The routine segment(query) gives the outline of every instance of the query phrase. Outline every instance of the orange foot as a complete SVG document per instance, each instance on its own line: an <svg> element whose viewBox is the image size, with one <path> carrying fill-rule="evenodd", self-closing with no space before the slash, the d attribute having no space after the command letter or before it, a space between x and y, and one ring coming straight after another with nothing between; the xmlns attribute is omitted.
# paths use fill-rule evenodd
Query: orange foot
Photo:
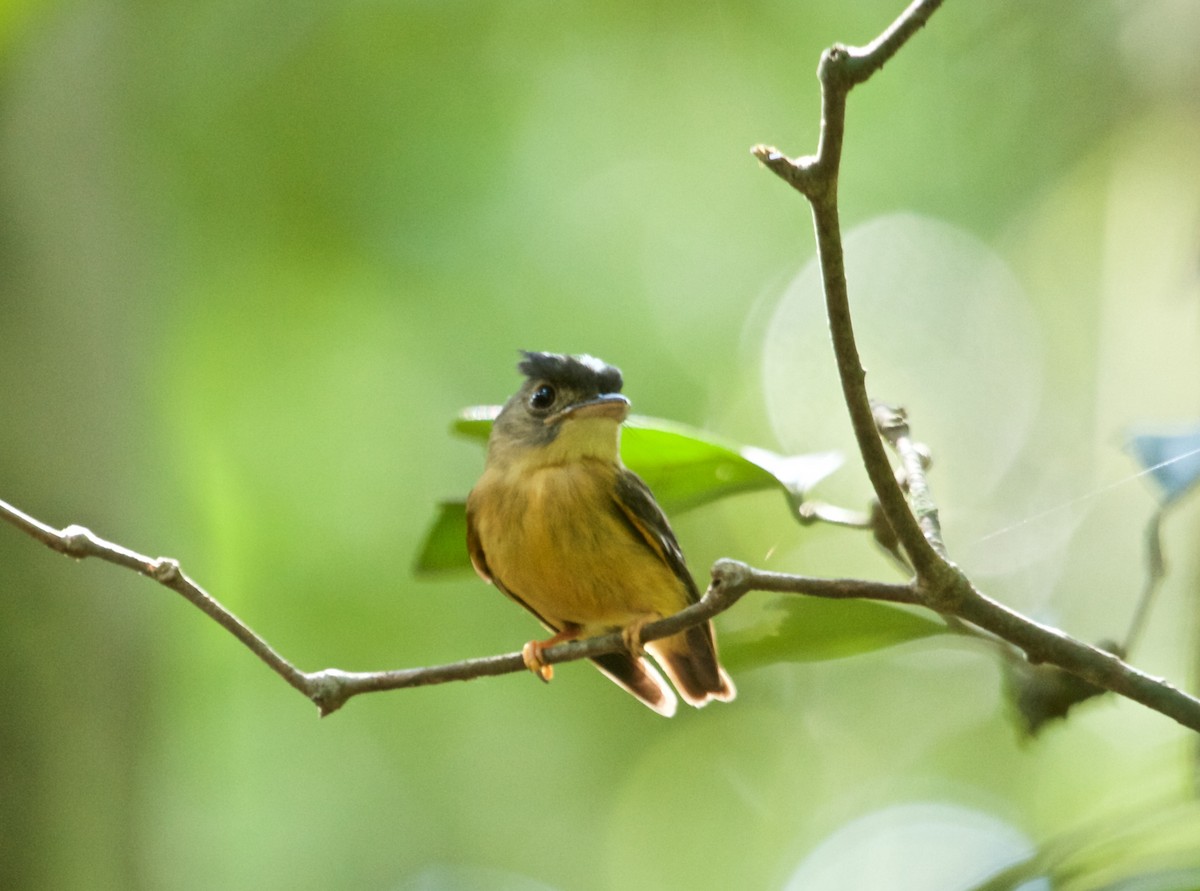
<svg viewBox="0 0 1200 891"><path fill-rule="evenodd" d="M545 641L529 641L522 647L522 658L527 668L545 682L549 682L553 677L553 666L545 663L543 659L543 651L559 643L575 639L579 635L580 627L573 625L569 625Z"/></svg>

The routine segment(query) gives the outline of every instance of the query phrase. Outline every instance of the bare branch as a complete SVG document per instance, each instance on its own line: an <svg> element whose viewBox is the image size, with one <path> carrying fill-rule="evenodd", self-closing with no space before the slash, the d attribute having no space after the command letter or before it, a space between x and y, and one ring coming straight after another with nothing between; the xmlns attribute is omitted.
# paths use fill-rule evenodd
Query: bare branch
<svg viewBox="0 0 1200 891"><path fill-rule="evenodd" d="M1113 653L1077 640L1056 629L1042 625L1003 606L971 588L970 596L964 597L954 615L994 634L1024 651L1030 662L1052 664L1102 689L1118 694L1172 718L1185 727L1200 732L1200 700L1178 689L1163 679L1148 675L1129 665Z"/></svg>
<svg viewBox="0 0 1200 891"><path fill-rule="evenodd" d="M177 561L169 558L150 558L99 537L77 524L58 531L0 500L0 516L48 547L77 559L92 557L136 571L180 594L225 628L283 679L317 705L322 717L335 711L356 695L528 671L520 652L466 660L442 665L375 672L350 672L335 668L303 673L182 572ZM1124 695L1200 732L1200 702L1161 680L1143 674L1112 655L1024 618L969 587L951 613L1023 649L1033 661L1055 664L1101 688ZM645 625L641 636L646 642L669 636L724 612L749 591L787 593L835 599L870 599L912 605L928 605L928 595L915 584L894 584L852 579L822 579L759 570L737 561L720 560L712 567L712 580L701 601L671 616ZM619 651L626 646L620 631L606 635L565 643L544 650L543 662L557 664Z"/></svg>
<svg viewBox="0 0 1200 891"><path fill-rule="evenodd" d="M363 693L430 685L497 675L528 671L521 652L474 659L437 666L379 672L352 673L330 668L307 676L313 687L310 696L324 715L337 710L351 697ZM725 585L713 583L700 601L673 615L645 625L640 633L643 643L672 635L709 619L732 606L749 588L738 585ZM623 634L618 631L609 634L555 645L541 652L541 661L546 664L557 664L625 650Z"/></svg>
<svg viewBox="0 0 1200 891"><path fill-rule="evenodd" d="M932 15L942 4L943 0L914 0L906 10L881 34L865 48L844 48L848 59L844 67L850 82L846 89L865 81L884 66L912 36L924 26Z"/></svg>
<svg viewBox="0 0 1200 891"><path fill-rule="evenodd" d="M178 593L231 633L293 687L307 694L305 677L262 638L182 572L178 562L170 558L151 558L101 538L83 526L73 525L58 530L31 517L4 501L0 501L0 516L52 549L78 560L93 557L136 571Z"/></svg>
<svg viewBox="0 0 1200 891"><path fill-rule="evenodd" d="M756 145L751 152L768 168L806 196L811 207L832 341L844 398L865 468L887 522L916 573L912 588L922 604L953 620L964 620L1021 649L1032 663L1050 663L1098 687L1123 695L1171 717L1193 730L1200 731L1200 701L1127 665L1114 654L1083 643L1011 611L983 595L946 556L935 505L925 480L920 451L912 441L904 415L893 411L878 412L869 398L850 313L837 200L837 189L845 124L845 107L849 91L881 68L927 21L942 0L915 0L883 34L862 49L835 45L823 54L818 70L822 99L821 133L816 154L792 160L773 146ZM895 478L881 440L881 432L896 449L904 466L907 494Z"/></svg>
<svg viewBox="0 0 1200 891"><path fill-rule="evenodd" d="M183 596L222 626L281 677L317 705L322 717L339 709L352 697L364 693L408 688L527 671L521 652L465 660L441 665L375 672L350 672L335 668L305 673L276 651L261 637L183 573L178 562L170 558L151 558L102 538L82 526L70 525L59 531L1 500L0 515L14 526L54 550L77 559L92 557L138 572ZM910 586L863 581L818 579L761 571L735 561L721 560L712 569L712 581L701 601L669 617L647 624L642 631L643 642L666 637L708 620L730 607L751 589L836 598L869 598L915 605L920 600ZM606 635L560 644L545 650L541 657L546 664L557 664L624 650L625 643L620 631Z"/></svg>
<svg viewBox="0 0 1200 891"><path fill-rule="evenodd" d="M846 97L851 89L869 79L924 25L943 0L916 0L878 37L865 47L852 47L836 44L825 51L818 66L818 78L822 87L821 131L816 155L790 159L772 146L756 145L751 151L762 163L814 202L831 203L836 202L836 190L844 133Z"/></svg>
<svg viewBox="0 0 1200 891"><path fill-rule="evenodd" d="M849 305L837 200L837 188L844 135L845 107L849 91L881 68L928 19L941 4L941 0L915 0L885 32L864 49L835 45L824 53L817 70L822 92L821 134L816 155L790 160L776 148L760 145L751 150L759 160L801 192L811 204L832 339L843 393L865 468L882 509L920 578L929 579L957 574L926 539L895 479L877 431L865 383L865 372L859 357Z"/></svg>
<svg viewBox="0 0 1200 891"><path fill-rule="evenodd" d="M182 595L221 625L282 678L316 704L323 716L337 710L355 695L528 671L520 652L466 660L442 665L375 672L350 672L335 668L309 673L298 669L262 638L183 573L178 562L170 558L151 558L101 538L82 526L74 525L58 530L26 514L4 501L0 501L0 517L54 550L77 559L92 557L135 571ZM908 586L864 581L816 579L761 571L734 561L719 561L713 568L713 582L699 602L671 616L645 625L641 633L644 642L666 637L707 620L729 608L749 590L775 591L836 598L869 598L902 603L919 603L916 593ZM602 636L565 643L546 649L541 656L545 664L556 664L624 650L625 644L620 631Z"/></svg>

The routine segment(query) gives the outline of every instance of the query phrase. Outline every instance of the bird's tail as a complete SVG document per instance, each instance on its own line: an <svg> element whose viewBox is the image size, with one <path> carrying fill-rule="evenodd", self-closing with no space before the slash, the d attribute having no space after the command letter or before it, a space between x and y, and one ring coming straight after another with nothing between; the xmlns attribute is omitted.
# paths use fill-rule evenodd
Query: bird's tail
<svg viewBox="0 0 1200 891"><path fill-rule="evenodd" d="M670 717L676 712L677 699L670 687L654 667L643 658L635 658L624 652L615 652L593 658L593 662L614 681L650 708L663 716Z"/></svg>
<svg viewBox="0 0 1200 891"><path fill-rule="evenodd" d="M736 688L718 660L714 633L711 623L706 622L669 637L648 643L647 647L685 701L696 707L702 707L712 700L731 701L736 697Z"/></svg>

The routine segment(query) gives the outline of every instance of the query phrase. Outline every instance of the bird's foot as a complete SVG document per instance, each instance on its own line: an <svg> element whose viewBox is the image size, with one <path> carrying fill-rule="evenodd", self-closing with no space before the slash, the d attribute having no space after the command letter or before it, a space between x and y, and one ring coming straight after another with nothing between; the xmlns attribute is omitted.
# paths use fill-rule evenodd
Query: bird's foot
<svg viewBox="0 0 1200 891"><path fill-rule="evenodd" d="M547 642L539 641L529 641L522 647L522 656L525 666L543 681L548 683L553 677L553 666L545 663L542 659L542 651L546 648Z"/></svg>
<svg viewBox="0 0 1200 891"><path fill-rule="evenodd" d="M581 629L575 625L568 624L565 628L546 640L542 641L529 641L522 647L522 656L524 663L528 669L542 680L548 683L553 677L553 666L545 663L543 656L544 650L561 643L577 638Z"/></svg>
<svg viewBox="0 0 1200 891"><path fill-rule="evenodd" d="M659 617L656 616L642 616L623 628L621 632L624 645L631 656L636 660L644 654L644 647L642 639L642 633L645 626Z"/></svg>

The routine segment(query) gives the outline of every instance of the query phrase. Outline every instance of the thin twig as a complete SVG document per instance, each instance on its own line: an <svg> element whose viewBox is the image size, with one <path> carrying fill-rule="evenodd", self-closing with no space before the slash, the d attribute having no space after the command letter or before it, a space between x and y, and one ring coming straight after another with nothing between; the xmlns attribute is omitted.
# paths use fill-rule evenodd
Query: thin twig
<svg viewBox="0 0 1200 891"><path fill-rule="evenodd" d="M947 552L943 541L938 511L925 473L928 463L928 453L912 439L906 412L901 408L894 407L878 402L872 402L877 429L899 456L903 469L903 480L914 515L926 539L939 555L947 559Z"/></svg>
<svg viewBox="0 0 1200 891"><path fill-rule="evenodd" d="M855 529L872 529L872 519L869 513L814 500L805 500L796 507L794 512L800 524L809 525L820 522L831 525Z"/></svg>
<svg viewBox="0 0 1200 891"><path fill-rule="evenodd" d="M1147 621L1152 603L1166 575L1166 563L1162 545L1161 528L1168 507L1164 505L1154 512L1147 524L1145 533L1146 555L1146 568L1145 579L1141 593L1122 646L1126 655L1132 651L1138 641Z"/></svg>
<svg viewBox="0 0 1200 891"><path fill-rule="evenodd" d="M101 538L83 526L71 525L59 530L29 516L0 499L0 516L15 526L56 551L79 560L92 557L130 569L148 577L181 595L232 634L293 687L307 694L305 676L236 616L182 572L178 561L166 557L152 558Z"/></svg>

